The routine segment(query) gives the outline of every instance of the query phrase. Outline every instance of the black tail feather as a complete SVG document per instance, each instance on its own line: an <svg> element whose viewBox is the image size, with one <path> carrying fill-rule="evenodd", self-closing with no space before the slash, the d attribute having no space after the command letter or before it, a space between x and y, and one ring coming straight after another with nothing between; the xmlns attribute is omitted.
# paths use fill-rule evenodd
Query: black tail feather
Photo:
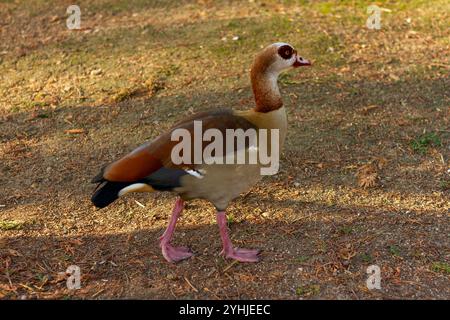
<svg viewBox="0 0 450 320"><path fill-rule="evenodd" d="M118 194L120 190L133 183L123 182L115 182L105 181L107 182L102 182L97 186L96 190L92 196L91 200L95 206L99 208L103 208L107 206L116 200L119 196Z"/></svg>

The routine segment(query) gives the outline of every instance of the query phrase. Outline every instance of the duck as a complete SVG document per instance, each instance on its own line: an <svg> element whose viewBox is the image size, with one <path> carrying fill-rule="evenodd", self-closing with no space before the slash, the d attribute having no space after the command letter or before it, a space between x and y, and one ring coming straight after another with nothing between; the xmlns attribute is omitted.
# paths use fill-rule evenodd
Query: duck
<svg viewBox="0 0 450 320"><path fill-rule="evenodd" d="M282 42L277 42L269 45L256 54L250 70L250 77L255 103L252 108L245 110L238 110L222 108L197 113L179 121L170 129L150 141L146 142L121 158L101 167L100 172L90 181L97 185L90 200L98 208L104 208L126 194L137 192L173 192L176 197L167 228L159 239L162 255L168 262L175 263L192 257L194 254L189 247L176 247L171 244L177 221L183 211L186 202L195 199L204 199L213 204L216 210L216 218L222 244L221 254L226 258L244 262L259 262L261 250L234 247L229 234L226 211L231 201L248 191L263 178L264 165L261 151L264 147L267 153L274 154L282 148L287 132L287 116L278 85L278 76L286 70L312 65L310 61L302 57L292 45ZM243 143L228 143L229 139L241 138L244 134ZM199 140L199 125L204 132ZM242 154L245 161L235 161ZM254 154L256 161L248 161ZM210 148L214 140L216 148ZM267 141L263 144L264 137Z"/></svg>

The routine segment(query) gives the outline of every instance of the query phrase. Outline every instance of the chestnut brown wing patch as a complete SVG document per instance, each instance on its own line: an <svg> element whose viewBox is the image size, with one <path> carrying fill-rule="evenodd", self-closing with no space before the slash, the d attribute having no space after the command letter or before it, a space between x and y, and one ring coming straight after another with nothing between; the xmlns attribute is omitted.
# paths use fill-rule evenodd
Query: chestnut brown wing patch
<svg viewBox="0 0 450 320"><path fill-rule="evenodd" d="M160 135L152 141L142 145L127 155L105 167L99 175L95 177L93 181L100 182L101 178L109 181L126 182L136 181L148 176L163 167L172 168L193 168L193 165L175 165L171 159L171 152L173 147L180 142L171 140L171 135L173 130L181 128L188 130L191 134L191 145L193 149L194 129L194 120L202 121L203 132L211 128L215 128L221 131L225 137L226 129L241 129L246 130L250 128L255 128L255 125L244 118L234 114L232 110L224 109L217 109L196 114L178 123L170 130ZM203 149L209 142L203 142ZM192 149L191 154L193 158L194 153Z"/></svg>
<svg viewBox="0 0 450 320"><path fill-rule="evenodd" d="M162 167L161 161L150 153L147 145L143 145L124 157L106 167L103 176L106 180L111 181L130 182L138 180L149 175Z"/></svg>

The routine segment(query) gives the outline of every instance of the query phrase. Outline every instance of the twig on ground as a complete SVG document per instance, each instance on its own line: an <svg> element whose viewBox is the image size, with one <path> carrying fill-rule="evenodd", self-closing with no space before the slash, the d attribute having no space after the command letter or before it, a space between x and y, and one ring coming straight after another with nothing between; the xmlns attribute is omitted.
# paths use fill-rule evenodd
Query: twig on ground
<svg viewBox="0 0 450 320"><path fill-rule="evenodd" d="M185 276L184 279L187 283L194 291L198 293L199 292L197 288L193 286L191 282L190 282Z"/></svg>

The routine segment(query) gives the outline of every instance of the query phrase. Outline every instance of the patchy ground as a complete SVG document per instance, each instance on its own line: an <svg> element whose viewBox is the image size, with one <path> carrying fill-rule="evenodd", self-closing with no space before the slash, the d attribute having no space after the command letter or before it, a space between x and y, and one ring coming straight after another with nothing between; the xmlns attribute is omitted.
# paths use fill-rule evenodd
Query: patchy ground
<svg viewBox="0 0 450 320"><path fill-rule="evenodd" d="M380 31L365 28L368 1L171 1L79 1L82 31L70 31L65 27L66 9L74 1L0 1L0 9L0 297L5 299L62 298L133 298L168 299L205 298L209 299L246 298L295 299L450 298L450 143L450 30L449 1L376 1L383 9ZM236 245L264 248L260 264L234 264L217 256L221 246L212 206L200 201L191 202L179 224L175 242L190 245L198 255L177 265L166 263L156 242L166 226L174 198L171 194L132 195L103 210L95 210L89 200L93 187L88 180L105 164L163 131L185 115L213 107L249 108L253 105L248 74L253 55L262 47L278 40L293 43L315 66L283 75L280 82L291 125L279 175L265 179L230 207L230 228ZM63 273L69 265L79 265L82 274L80 291L68 291ZM373 263L381 267L382 289L369 291L366 286L366 268Z"/></svg>

